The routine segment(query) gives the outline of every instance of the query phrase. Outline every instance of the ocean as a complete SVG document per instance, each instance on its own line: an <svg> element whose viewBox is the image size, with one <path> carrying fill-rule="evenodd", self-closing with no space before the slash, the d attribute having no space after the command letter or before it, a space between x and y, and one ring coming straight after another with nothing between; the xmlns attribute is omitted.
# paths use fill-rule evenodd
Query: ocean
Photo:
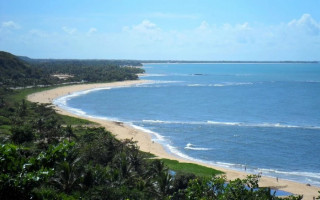
<svg viewBox="0 0 320 200"><path fill-rule="evenodd" d="M76 114L86 116L122 121L150 133L154 141L161 143L170 154L187 159L216 165L232 169L254 173L261 173L266 176L276 177L320 186L320 64L310 64L306 63L268 64L243 63L239 64L163 64L143 64L147 75L140 78L153 81L147 84L136 85L131 87L102 88L88 91L82 91L54 100L55 104Z"/></svg>

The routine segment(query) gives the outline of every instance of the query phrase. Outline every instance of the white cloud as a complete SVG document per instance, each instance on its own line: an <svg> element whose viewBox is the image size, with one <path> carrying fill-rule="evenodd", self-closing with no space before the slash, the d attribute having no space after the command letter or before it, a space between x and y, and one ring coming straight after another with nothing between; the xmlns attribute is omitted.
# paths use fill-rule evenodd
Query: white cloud
<svg viewBox="0 0 320 200"><path fill-rule="evenodd" d="M140 24L133 26L132 30L135 31L141 32L144 33L148 33L153 32L159 30L159 28L157 28L156 24L153 23L148 20L143 20Z"/></svg>
<svg viewBox="0 0 320 200"><path fill-rule="evenodd" d="M246 23L236 25L236 29L241 30L250 30L251 29L248 22L244 22Z"/></svg>
<svg viewBox="0 0 320 200"><path fill-rule="evenodd" d="M27 42L29 47L38 50L39 45L43 51L52 52L53 57L57 53L58 55L72 57L71 52L79 57L84 56L88 58L98 56L103 59L107 55L111 58L153 59L216 60L319 60L320 38L320 23L307 13L291 21L281 24L268 25L249 22L244 21L231 24L217 24L213 21L205 20L199 20L197 25L187 29L182 29L167 28L156 23L149 18L127 26L117 32L104 32L93 27L88 27L88 29L81 31L71 27L64 26L61 31L53 33L52 32L36 29L31 30L25 34L25 38L13 37L16 32L4 31L0 32L0 37L7 45L14 44L18 46ZM15 23L0 23L0 27L4 29L3 26L14 27ZM57 47L51 48L53 44L57 44Z"/></svg>
<svg viewBox="0 0 320 200"><path fill-rule="evenodd" d="M70 28L65 26L61 28L63 29L62 30L67 33L71 35L75 33L75 32L78 30L74 28Z"/></svg>
<svg viewBox="0 0 320 200"><path fill-rule="evenodd" d="M137 37L143 40L147 39L153 41L157 40L161 40L163 36L164 32L155 24L148 20L143 20L140 24L136 25L134 25L131 27L125 26L127 27L123 27L123 31L124 31L129 34L133 37Z"/></svg>
<svg viewBox="0 0 320 200"><path fill-rule="evenodd" d="M210 28L208 23L206 21L202 21L200 25L197 29L200 31L206 31Z"/></svg>
<svg viewBox="0 0 320 200"><path fill-rule="evenodd" d="M3 22L2 25L3 28L12 29L19 29L20 27L18 24L12 21L6 21L8 22Z"/></svg>
<svg viewBox="0 0 320 200"><path fill-rule="evenodd" d="M49 36L49 34L41 30L35 29L33 29L28 32L33 36L37 37L41 37L44 38Z"/></svg>
<svg viewBox="0 0 320 200"><path fill-rule="evenodd" d="M314 19L312 17L310 14L303 14L300 19L297 20L295 19L288 23L288 26L292 28L298 28L307 31L308 33L316 35L320 33L320 22L318 22Z"/></svg>
<svg viewBox="0 0 320 200"><path fill-rule="evenodd" d="M91 35L96 32L97 32L97 29L93 27L89 29L87 33L87 35Z"/></svg>

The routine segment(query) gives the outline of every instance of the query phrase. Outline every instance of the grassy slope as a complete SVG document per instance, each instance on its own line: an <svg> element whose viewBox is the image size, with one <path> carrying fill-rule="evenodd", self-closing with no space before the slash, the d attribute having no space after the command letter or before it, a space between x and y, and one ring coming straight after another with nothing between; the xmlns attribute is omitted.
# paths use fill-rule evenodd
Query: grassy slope
<svg viewBox="0 0 320 200"><path fill-rule="evenodd" d="M170 169L176 172L188 173L192 173L198 176L207 177L211 177L212 175L216 175L223 174L223 172L221 171L210 168L196 164L190 163L181 163L176 160L162 159L161 159L168 167Z"/></svg>

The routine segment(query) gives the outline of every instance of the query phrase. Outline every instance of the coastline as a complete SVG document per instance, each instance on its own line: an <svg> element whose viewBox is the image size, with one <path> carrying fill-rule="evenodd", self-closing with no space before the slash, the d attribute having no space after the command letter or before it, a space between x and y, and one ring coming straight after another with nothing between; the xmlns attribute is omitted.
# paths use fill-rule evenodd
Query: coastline
<svg viewBox="0 0 320 200"><path fill-rule="evenodd" d="M161 158L166 158L176 160L183 162L194 163L205 166L214 168L224 172L228 180L232 180L238 178L244 178L249 174L244 172L238 171L198 162L188 160L177 157L169 153L159 144L152 141L150 134L134 128L126 124L117 122L94 118L79 116L62 109L62 108L55 106L55 110L60 114L81 118L96 122L114 134L117 139L133 139L133 141L137 141L137 144L142 151L149 152ZM137 84L147 83L150 81L144 80L139 80L135 81L128 81L107 83L85 84L64 86L32 94L27 97L28 101L42 103L52 103L53 100L59 97L83 90L88 90L98 88L131 86ZM311 199L318 196L319 187L311 186L307 186L306 184L280 179L277 182L276 178L263 176L260 180L260 186L265 187L279 188L280 189L295 194L304 195L304 199Z"/></svg>

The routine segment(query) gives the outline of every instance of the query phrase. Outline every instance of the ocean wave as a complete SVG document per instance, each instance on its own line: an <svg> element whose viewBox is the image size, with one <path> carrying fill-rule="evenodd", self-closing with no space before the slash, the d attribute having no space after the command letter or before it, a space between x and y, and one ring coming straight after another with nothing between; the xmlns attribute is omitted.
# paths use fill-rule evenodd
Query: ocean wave
<svg viewBox="0 0 320 200"><path fill-rule="evenodd" d="M53 100L53 103L59 106L67 106L67 101L71 100L73 98L91 93L92 92L103 90L108 90L118 88L138 87L142 87L145 85L151 85L159 83L169 83L180 82L178 81L149 81L149 82L137 84L132 85L128 86L121 86L103 87L95 88L91 89L83 90L71 93Z"/></svg>
<svg viewBox="0 0 320 200"><path fill-rule="evenodd" d="M106 117L102 116L92 115L87 114L86 112L80 109L70 107L65 104L64 105L64 100L57 99L53 101L54 104L63 109L69 112L79 116L84 117L95 119L99 119L111 121L119 121L119 119L117 118Z"/></svg>
<svg viewBox="0 0 320 200"><path fill-rule="evenodd" d="M53 100L53 104L66 110L74 114L81 116L87 116L87 113L84 111L80 109L70 107L67 105L67 101L71 100L73 98L80 96L85 95L92 92L102 90L108 90L112 88L110 87L100 87L102 88L97 88L86 90L84 90L76 92L60 97Z"/></svg>
<svg viewBox="0 0 320 200"><path fill-rule="evenodd" d="M314 185L320 185L319 178L320 180L320 173L312 172L306 172L288 171L284 171L273 169L269 169L257 168L249 166L244 164L230 163L218 161L210 161L199 159L194 158L186 154L185 154L178 150L179 149L170 145L167 145L170 152L174 154L175 155L188 160L197 162L207 164L214 166L218 166L220 167L227 168L235 170L242 171L246 168L247 172L256 174L261 173L264 175L274 177L284 178L285 179L298 181L299 182L310 183Z"/></svg>
<svg viewBox="0 0 320 200"><path fill-rule="evenodd" d="M261 127L280 128L291 128L310 129L320 129L320 127L318 126L307 126L289 125L277 123L251 123L235 122L231 122L211 121L173 121L157 120L145 119L141 121L144 123L148 123L153 124L153 123L164 124L185 124L204 125L212 125L231 126L250 127ZM138 122L140 121L136 121L134 122Z"/></svg>
<svg viewBox="0 0 320 200"><path fill-rule="evenodd" d="M180 151L179 150L178 148L173 146L169 144L166 144L166 148L173 154L181 158L192 161L210 165L214 167L215 166L232 169L232 170L243 171L246 169L246 172L254 174L262 173L264 176L277 177L284 179L296 181L303 183L310 183L310 184L319 186L320 184L320 173L308 172L286 171L282 171L274 169L267 169L251 167L251 166L245 164L235 163L230 163L218 161L210 161L199 159L197 159L186 154Z"/></svg>
<svg viewBox="0 0 320 200"><path fill-rule="evenodd" d="M201 160L197 159L196 159L192 157L187 155L188 154L185 154L178 150L178 148L173 146L169 144L166 144L165 147L173 154L181 158L192 161L206 163Z"/></svg>
<svg viewBox="0 0 320 200"><path fill-rule="evenodd" d="M177 81L171 80L165 81L153 80L151 81L150 81L146 83L134 85L133 87L149 87L147 88L152 87L167 87L172 85L163 85L166 84L178 83L182 83L185 81Z"/></svg>
<svg viewBox="0 0 320 200"><path fill-rule="evenodd" d="M205 87L209 85L201 84L189 84L186 86L191 87Z"/></svg>
<svg viewBox="0 0 320 200"><path fill-rule="evenodd" d="M155 67L146 66L141 67L144 69L151 69Z"/></svg>
<svg viewBox="0 0 320 200"><path fill-rule="evenodd" d="M197 147L194 145L190 143L189 143L183 148L185 149L192 150L205 151L212 150L212 148L209 148Z"/></svg>
<svg viewBox="0 0 320 200"><path fill-rule="evenodd" d="M310 178L314 179L320 179L320 173L312 172L290 171L284 171L273 169L267 169L261 168L263 169L257 169L264 174L281 174L285 175L296 176L300 177L301 176ZM312 179L308 179L310 180ZM320 183L319 181L318 183Z"/></svg>
<svg viewBox="0 0 320 200"><path fill-rule="evenodd" d="M153 84L160 84L173 83L182 83L186 81L178 81L172 80L168 80L166 81L152 81Z"/></svg>
<svg viewBox="0 0 320 200"><path fill-rule="evenodd" d="M66 104L67 101L71 99L79 96L88 94L95 91L106 90L108 90L112 88L110 87L102 87L100 88L96 88L87 90L77 91L79 92L74 92L70 94L60 97L54 100L54 103L59 103Z"/></svg>
<svg viewBox="0 0 320 200"><path fill-rule="evenodd" d="M213 84L209 84L209 86L219 87L230 86L236 86L247 85L251 85L254 83L250 82L226 82L228 83Z"/></svg>
<svg viewBox="0 0 320 200"><path fill-rule="evenodd" d="M222 125L235 126L239 126L243 125L243 123L237 122L225 122L211 121L207 121L208 124Z"/></svg>
<svg viewBox="0 0 320 200"><path fill-rule="evenodd" d="M158 120L142 120L143 122L152 123L166 123L166 121Z"/></svg>
<svg viewBox="0 0 320 200"><path fill-rule="evenodd" d="M277 177L279 177L285 179L292 180L300 182L307 183L314 185L320 186L320 173L316 172L295 171L285 171L273 169L268 169L260 168L262 169L257 168L257 169L252 170L252 172L257 173L261 173L266 176Z"/></svg>
<svg viewBox="0 0 320 200"><path fill-rule="evenodd" d="M316 126L304 126L292 125L288 125L277 123L251 123L233 122L227 122L211 121L207 121L208 124L223 125L232 126L236 126L253 127L262 127L279 128L293 128L310 129L320 129L320 127Z"/></svg>
<svg viewBox="0 0 320 200"><path fill-rule="evenodd" d="M148 120L146 119L141 121L144 123L147 123L152 124L156 123L161 124L196 124L194 125L199 124L208 124L205 122L199 122L193 121L195 122L185 121L172 121L156 120ZM140 121L133 121L136 122L142 122Z"/></svg>
<svg viewBox="0 0 320 200"><path fill-rule="evenodd" d="M310 80L308 81L304 81L307 83L320 83L320 81Z"/></svg>
<svg viewBox="0 0 320 200"><path fill-rule="evenodd" d="M320 173L306 172L284 171L282 171L274 169L267 169L251 167L251 166L244 164L236 163L232 163L217 161L211 161L199 159L190 156L180 151L179 148L173 146L169 144L165 144L166 148L173 154L181 158L192 161L210 165L214 167L215 166L232 169L232 170L243 171L246 167L246 171L250 173L256 174L261 173L266 176L283 178L284 179L292 180L304 183L309 183L315 185L320 185L319 178L320 180Z"/></svg>
<svg viewBox="0 0 320 200"><path fill-rule="evenodd" d="M142 127L140 126L135 125L131 123L128 123L129 125L138 130L140 130L144 132L152 135L156 137L156 142L163 144L165 142L167 142L164 136L160 135L160 134L150 130Z"/></svg>
<svg viewBox="0 0 320 200"><path fill-rule="evenodd" d="M158 77L169 76L166 74L144 74L141 76L146 77Z"/></svg>
<svg viewBox="0 0 320 200"><path fill-rule="evenodd" d="M234 86L248 85L252 85L254 83L250 82L228 82L226 83L207 84L189 84L186 86L191 87L219 87Z"/></svg>

